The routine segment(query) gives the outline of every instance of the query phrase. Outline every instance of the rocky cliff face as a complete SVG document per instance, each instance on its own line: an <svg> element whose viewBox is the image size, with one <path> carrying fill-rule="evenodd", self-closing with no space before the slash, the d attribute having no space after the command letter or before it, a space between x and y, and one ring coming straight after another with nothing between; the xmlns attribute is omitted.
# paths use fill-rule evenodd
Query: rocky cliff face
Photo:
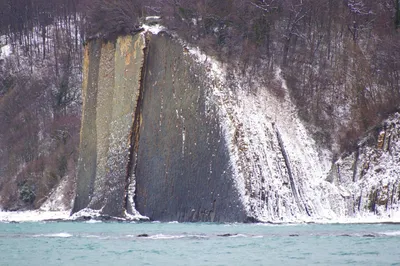
<svg viewBox="0 0 400 266"><path fill-rule="evenodd" d="M155 220L166 221L212 221L216 222L247 221L282 222L334 220L353 215L372 212L386 214L397 205L399 180L398 167L398 127L388 126L379 151L364 145L355 154L344 158L335 164L327 178L331 163L331 153L318 147L306 129L288 95L285 82L278 71L275 78L285 96L278 97L259 85L257 76L247 80L234 71L229 72L222 65L198 51L186 46L178 39L165 32L155 34L145 31L134 36L119 37L116 41L106 43L96 40L90 41L85 50L83 93L84 101L76 198L73 213L88 207L113 217L139 213ZM394 167L376 168L376 160L384 161ZM369 181L368 175L375 175L374 182Z"/></svg>
<svg viewBox="0 0 400 266"><path fill-rule="evenodd" d="M206 76L204 67L196 66L190 56L184 54L184 48L165 34L158 36L144 33L133 36L122 37L111 43L90 42L85 53L83 96L84 100L77 191L73 212L86 208L96 209L107 215L122 216L127 212L133 214L137 211L156 220L203 221L243 221L247 218L232 181L228 154L216 114L216 105L205 107L206 91L203 80Z"/></svg>
<svg viewBox="0 0 400 266"><path fill-rule="evenodd" d="M386 215L390 216L399 211L400 195L400 114L396 113L392 115L379 126L370 131L363 140L359 142L357 150L350 154L345 155L334 164L327 180L339 187L344 201L346 211L345 215L352 216L362 213L372 213L378 215Z"/></svg>
<svg viewBox="0 0 400 266"><path fill-rule="evenodd" d="M140 35L119 38L116 42L104 43L98 40L90 42L85 49L85 59L83 73L83 112L81 133L80 152L78 168L77 190L73 210L75 212L87 207L94 209L100 209L109 215L116 216L121 216L127 208L128 200L132 200L128 194L130 166L132 161L132 142L137 137L133 128L139 118L136 116L138 104L140 100L142 72L144 59L145 39Z"/></svg>

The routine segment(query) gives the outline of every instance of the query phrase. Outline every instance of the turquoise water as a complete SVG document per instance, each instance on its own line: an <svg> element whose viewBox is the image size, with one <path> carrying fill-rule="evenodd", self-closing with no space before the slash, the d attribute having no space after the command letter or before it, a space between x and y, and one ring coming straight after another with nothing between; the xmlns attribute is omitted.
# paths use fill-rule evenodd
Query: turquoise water
<svg viewBox="0 0 400 266"><path fill-rule="evenodd" d="M323 225L319 224L297 225L226 224L216 224L194 223L190 224L168 223L119 223L38 222L34 223L0 223L0 265L400 265L400 225L390 224L337 224ZM141 234L148 234L148 237L137 237Z"/></svg>

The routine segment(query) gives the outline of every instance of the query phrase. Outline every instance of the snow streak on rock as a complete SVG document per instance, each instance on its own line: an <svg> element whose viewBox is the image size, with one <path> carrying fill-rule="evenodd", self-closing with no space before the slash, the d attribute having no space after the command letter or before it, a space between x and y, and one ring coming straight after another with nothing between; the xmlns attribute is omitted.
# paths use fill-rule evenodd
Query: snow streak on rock
<svg viewBox="0 0 400 266"><path fill-rule="evenodd" d="M256 77L252 77L251 82L245 83L241 80L249 80L247 77L236 73L228 77L226 69L218 62L208 57L195 48L188 47L188 50L199 63L209 68L209 102L218 106L222 127L231 157L231 163L236 185L249 216L261 221L280 222L336 221L347 220L353 213L348 198L358 194L358 190L364 191L376 187L378 182L385 192L376 192L364 193L365 200L361 200L362 205L370 204L367 198L376 197L375 202L398 202L393 200L399 187L399 174L395 162L394 151L383 156L381 160L385 162L379 169L388 171L387 178L373 178L373 184L367 185L361 182L339 185L326 181L326 177L331 166L331 152L318 147L297 115L297 111L288 96L279 99L258 83ZM277 70L276 79L287 93L286 83ZM375 213L382 213L382 208L375 204ZM364 216L369 214L365 211Z"/></svg>
<svg viewBox="0 0 400 266"><path fill-rule="evenodd" d="M346 209L345 216L368 216L372 214L385 218L396 217L400 216L400 113L396 113L391 116L378 128L371 132L360 142L356 151L338 160L332 168L328 180L338 187L344 202Z"/></svg>

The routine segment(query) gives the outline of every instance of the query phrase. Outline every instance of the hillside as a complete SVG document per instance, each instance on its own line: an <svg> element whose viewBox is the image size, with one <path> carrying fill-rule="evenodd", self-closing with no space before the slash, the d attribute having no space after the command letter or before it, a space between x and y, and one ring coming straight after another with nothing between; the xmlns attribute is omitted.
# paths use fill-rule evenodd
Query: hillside
<svg viewBox="0 0 400 266"><path fill-rule="evenodd" d="M64 198L63 208L69 208L74 192L75 177L79 181L88 173L80 174L78 145L81 110L80 90L83 39L87 41L86 49L96 41L100 46L116 42L120 36L134 36L142 31L142 24L160 23L183 49L181 61L170 62L178 72L170 75L183 75L180 64L190 64L190 75L205 76L200 84L205 94L205 106L215 105L216 121L221 131L211 141L224 140L220 155L229 161L230 181L216 181L226 184L232 181L241 198L247 216L261 221L299 221L308 217L334 219L371 212L385 217L390 210L396 210L399 173L396 166L396 141L381 151L375 149L376 143L363 141L366 131L375 136L372 129L400 109L400 58L399 1L346 0L335 3L330 0L286 1L177 1L173 3L154 1L122 0L113 2L98 0L93 2L60 0L50 5L37 0L24 7L24 1L0 2L6 12L1 16L0 93L0 117L2 124L0 135L0 205L2 209L39 208L60 181L64 186L58 193L69 195ZM183 138L181 150L185 152L184 146L200 141L188 138L190 129L195 136L203 130L186 127L175 135ZM197 114L177 109L182 125L201 115L204 106L199 106ZM173 104L174 98L155 93L151 101L160 100L160 106ZM97 206L109 192L108 185L96 189L104 192L93 206ZM100 112L100 120L108 111L94 110L96 104L85 105L90 112ZM110 74L99 72L99 86L112 87L100 80ZM164 137L148 134L148 144ZM148 174L157 169L143 165L142 174ZM133 142L129 142L120 152L129 154ZM124 191L128 186L126 181L115 183ZM191 86L192 80L186 82L193 94L197 89ZM175 164L166 173L178 172ZM196 164L198 169L205 167L200 159ZM188 95L183 83L178 89ZM389 119L393 125L397 124L395 115ZM125 171L125 162L115 171ZM106 167L109 159L105 158L100 164ZM219 166L212 171L217 179ZM137 187L150 185L138 181ZM208 189L198 187L200 195ZM196 180L201 183L205 171ZM98 156L105 156L100 146ZM106 131L103 137L112 142ZM366 170L360 170L365 165L372 165ZM148 153L149 161L155 156ZM161 117L170 117L160 112Z"/></svg>

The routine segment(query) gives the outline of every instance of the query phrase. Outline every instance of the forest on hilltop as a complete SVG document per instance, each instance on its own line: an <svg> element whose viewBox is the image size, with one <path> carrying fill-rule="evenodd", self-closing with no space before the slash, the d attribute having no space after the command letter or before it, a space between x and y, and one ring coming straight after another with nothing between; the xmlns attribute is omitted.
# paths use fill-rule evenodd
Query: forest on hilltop
<svg viewBox="0 0 400 266"><path fill-rule="evenodd" d="M76 167L80 120L80 94L82 46L87 38L101 37L108 41L120 34L131 34L139 30L145 16L160 16L162 24L192 45L201 47L206 53L214 56L231 67L233 71L241 71L244 77L258 76L267 88L281 99L286 93L273 77L280 68L288 84L290 96L296 104L301 116L308 124L310 130L321 144L337 153L352 149L361 135L394 111L399 110L400 96L400 0L218 0L22 0L0 0L0 46L10 45L13 51L11 56L0 60L0 193L3 197L0 201L7 203L4 208L38 207L46 198L50 190L63 178L68 177L72 187Z"/></svg>

